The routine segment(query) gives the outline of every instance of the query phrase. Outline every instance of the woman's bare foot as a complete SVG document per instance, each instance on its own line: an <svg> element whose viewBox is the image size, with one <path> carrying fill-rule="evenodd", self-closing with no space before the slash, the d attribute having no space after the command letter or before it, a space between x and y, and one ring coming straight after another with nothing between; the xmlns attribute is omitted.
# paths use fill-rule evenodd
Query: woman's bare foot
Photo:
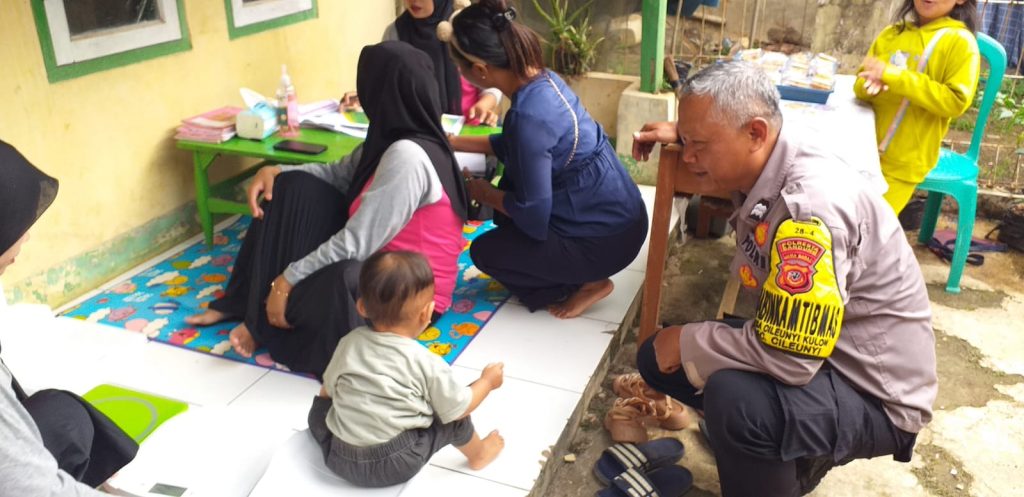
<svg viewBox="0 0 1024 497"><path fill-rule="evenodd" d="M229 340L235 352L241 356L247 358L251 358L257 346L255 341L244 322L232 329L229 336Z"/></svg>
<svg viewBox="0 0 1024 497"><path fill-rule="evenodd" d="M227 320L230 316L223 312L208 308L202 313L189 316L184 319L186 323L193 326L208 326Z"/></svg>
<svg viewBox="0 0 1024 497"><path fill-rule="evenodd" d="M481 440L475 432L469 443L457 448L466 456L469 467L474 470L478 470L482 469L488 465L497 457L504 447L504 439L496 429Z"/></svg>
<svg viewBox="0 0 1024 497"><path fill-rule="evenodd" d="M597 302L608 296L614 290L614 283L609 279L604 279L599 281L587 283L581 286L576 292L563 302L555 305L549 306L549 312L556 317L566 319L578 317L590 307Z"/></svg>

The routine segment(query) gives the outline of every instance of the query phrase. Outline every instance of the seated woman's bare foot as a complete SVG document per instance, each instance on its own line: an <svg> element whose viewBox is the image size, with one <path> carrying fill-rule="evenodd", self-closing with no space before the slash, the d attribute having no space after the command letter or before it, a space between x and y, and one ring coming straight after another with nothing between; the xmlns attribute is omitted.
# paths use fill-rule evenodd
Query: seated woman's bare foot
<svg viewBox="0 0 1024 497"><path fill-rule="evenodd" d="M230 316L223 312L208 308L202 313L189 316L184 319L186 323L193 326L208 326L227 320Z"/></svg>
<svg viewBox="0 0 1024 497"><path fill-rule="evenodd" d="M456 448L466 456L469 467L474 470L478 470L482 469L491 463L500 453L505 445L504 439L496 429L481 440L475 432L469 443Z"/></svg>
<svg viewBox="0 0 1024 497"><path fill-rule="evenodd" d="M579 316L595 303L608 296L614 290L614 283L609 279L605 279L599 281L587 283L581 286L576 292L563 302L549 306L549 312L556 317L563 319L575 318Z"/></svg>
<svg viewBox="0 0 1024 497"><path fill-rule="evenodd" d="M229 337L230 344L236 353L245 358L251 358L257 346L255 341L244 322L231 330Z"/></svg>

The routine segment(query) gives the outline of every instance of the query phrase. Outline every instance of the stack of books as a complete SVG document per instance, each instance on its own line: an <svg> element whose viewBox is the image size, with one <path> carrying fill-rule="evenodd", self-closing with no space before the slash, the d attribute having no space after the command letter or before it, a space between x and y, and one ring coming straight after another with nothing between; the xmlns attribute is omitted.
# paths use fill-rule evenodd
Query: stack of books
<svg viewBox="0 0 1024 497"><path fill-rule="evenodd" d="M222 143L234 137L236 133L235 118L243 109L232 106L227 106L182 120L182 124L177 129L175 139L212 143Z"/></svg>

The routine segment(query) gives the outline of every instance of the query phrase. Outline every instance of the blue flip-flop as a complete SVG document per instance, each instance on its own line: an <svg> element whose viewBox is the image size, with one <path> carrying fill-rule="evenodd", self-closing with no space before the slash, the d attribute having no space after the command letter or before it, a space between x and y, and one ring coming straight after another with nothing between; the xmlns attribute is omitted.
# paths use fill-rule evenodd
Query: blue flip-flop
<svg viewBox="0 0 1024 497"><path fill-rule="evenodd" d="M596 497L681 497L692 488L693 477L689 470L679 466L672 465L658 469L646 474L636 469L629 469L613 479L610 486L597 492Z"/></svg>
<svg viewBox="0 0 1024 497"><path fill-rule="evenodd" d="M639 444L621 443L613 445L604 451L594 467L594 474L601 483L607 485L615 478L630 469L635 469L641 472L650 472L656 469L674 464L684 456L684 446L679 440L672 438L662 438Z"/></svg>

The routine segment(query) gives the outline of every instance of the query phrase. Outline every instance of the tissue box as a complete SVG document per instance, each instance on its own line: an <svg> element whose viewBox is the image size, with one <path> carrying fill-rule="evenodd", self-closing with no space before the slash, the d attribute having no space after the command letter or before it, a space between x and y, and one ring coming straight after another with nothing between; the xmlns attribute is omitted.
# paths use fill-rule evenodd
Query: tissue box
<svg viewBox="0 0 1024 497"><path fill-rule="evenodd" d="M236 122L236 128L238 136L249 139L262 140L276 131L277 127L276 110L267 104L262 103L254 107L243 111L237 115Z"/></svg>

